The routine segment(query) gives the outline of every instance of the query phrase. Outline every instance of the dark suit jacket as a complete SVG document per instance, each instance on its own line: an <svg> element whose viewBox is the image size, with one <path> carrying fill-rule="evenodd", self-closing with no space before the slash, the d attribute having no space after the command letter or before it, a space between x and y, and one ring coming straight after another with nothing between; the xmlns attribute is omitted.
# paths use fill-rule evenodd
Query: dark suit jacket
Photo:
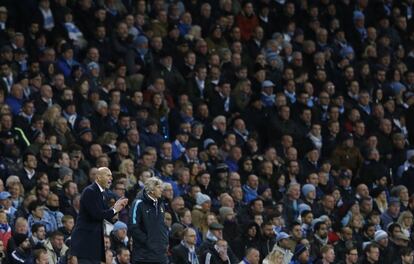
<svg viewBox="0 0 414 264"><path fill-rule="evenodd" d="M71 240L72 254L80 258L89 259L95 261L104 261L105 257L104 247L103 220L105 219L109 221L113 218L115 214L112 208L108 208L105 204L102 194L97 183L93 183L85 188L81 196L80 205L80 211L77 218L76 225L73 231Z"/></svg>
<svg viewBox="0 0 414 264"><path fill-rule="evenodd" d="M225 110L225 103L226 99L221 97L219 93L217 92L213 92L211 97L210 100L210 110L211 116L215 117L219 115L225 115L223 116L229 117L231 113L232 113L234 109L234 105L233 98L230 97L229 107L229 111L227 113Z"/></svg>
<svg viewBox="0 0 414 264"><path fill-rule="evenodd" d="M172 263L177 264L191 264L188 257L189 251L189 250L180 243L172 249Z"/></svg>

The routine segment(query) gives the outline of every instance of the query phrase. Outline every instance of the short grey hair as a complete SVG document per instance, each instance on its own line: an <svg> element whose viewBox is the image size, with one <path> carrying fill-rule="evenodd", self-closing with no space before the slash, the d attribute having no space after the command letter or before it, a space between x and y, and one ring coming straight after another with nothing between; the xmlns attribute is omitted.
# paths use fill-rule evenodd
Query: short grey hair
<svg viewBox="0 0 414 264"><path fill-rule="evenodd" d="M6 182L6 187L8 187L15 183L21 183L20 178L18 176L14 175L10 175L7 179Z"/></svg>
<svg viewBox="0 0 414 264"><path fill-rule="evenodd" d="M216 117L213 119L213 124L216 124L222 121L226 122L226 117L222 115L220 115Z"/></svg>
<svg viewBox="0 0 414 264"><path fill-rule="evenodd" d="M171 183L165 182L163 182L162 187L163 191L164 190L169 187L173 188Z"/></svg>
<svg viewBox="0 0 414 264"><path fill-rule="evenodd" d="M144 185L144 188L147 193L148 193L152 192L155 188L156 186L163 185L163 181L160 179L156 177L152 177L148 179L147 180Z"/></svg>
<svg viewBox="0 0 414 264"><path fill-rule="evenodd" d="M96 102L95 107L96 110L98 110L103 107L106 107L107 109L108 105L104 100L98 100L100 101Z"/></svg>

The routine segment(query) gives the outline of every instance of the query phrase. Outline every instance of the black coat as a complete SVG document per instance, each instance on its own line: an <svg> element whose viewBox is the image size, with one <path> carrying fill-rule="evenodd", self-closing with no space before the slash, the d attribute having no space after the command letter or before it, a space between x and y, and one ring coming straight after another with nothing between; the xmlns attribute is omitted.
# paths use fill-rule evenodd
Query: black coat
<svg viewBox="0 0 414 264"><path fill-rule="evenodd" d="M184 245L180 243L172 249L172 264L192 264L192 263L189 259L189 249L184 246Z"/></svg>
<svg viewBox="0 0 414 264"><path fill-rule="evenodd" d="M402 184L407 187L410 195L414 193L414 168L410 167L409 168L409 169L404 172L401 179L401 184Z"/></svg>
<svg viewBox="0 0 414 264"><path fill-rule="evenodd" d="M229 102L228 111L226 111L225 106L226 98L221 97L221 95L216 91L212 93L210 100L210 110L211 116L215 117L219 115L223 115L224 116L229 117L233 111L235 107L234 101L233 101L232 97L229 97Z"/></svg>
<svg viewBox="0 0 414 264"><path fill-rule="evenodd" d="M72 235L71 241L72 241L71 245L72 255L77 256L79 258L89 259L95 261L105 261L104 243L103 220L111 221L115 214L114 210L105 206L104 197L96 183L93 183L85 188L81 196L80 205L80 209Z"/></svg>
<svg viewBox="0 0 414 264"><path fill-rule="evenodd" d="M227 250L228 259L227 261L223 261L220 257L218 252L216 251L214 247L213 247L209 249L202 258L202 260L200 263L219 264L235 264L239 263L238 259L237 258L233 253L229 247Z"/></svg>
<svg viewBox="0 0 414 264"><path fill-rule="evenodd" d="M23 169L19 171L18 174L17 174L26 192L27 191L31 191L36 185L36 177L29 178L28 173L26 172L27 171Z"/></svg>
<svg viewBox="0 0 414 264"><path fill-rule="evenodd" d="M132 209L130 212L128 231L134 242L131 259L133 263L138 262L148 262L167 263L168 232L168 229L164 222L164 215L165 209L160 199L157 204L150 198L144 190L138 194L137 199L133 202Z"/></svg>

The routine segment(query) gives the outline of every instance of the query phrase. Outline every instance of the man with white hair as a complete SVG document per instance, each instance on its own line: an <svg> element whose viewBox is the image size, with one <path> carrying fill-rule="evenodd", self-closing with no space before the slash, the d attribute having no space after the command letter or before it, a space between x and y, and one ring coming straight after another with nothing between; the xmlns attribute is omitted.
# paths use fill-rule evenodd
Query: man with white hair
<svg viewBox="0 0 414 264"><path fill-rule="evenodd" d="M165 209L160 199L162 195L162 191L163 182L159 178L153 177L147 180L144 185L144 189L138 194L137 198L133 203L130 212L128 231L134 242L132 252L132 263L167 263L168 229L164 222L164 217Z"/></svg>
<svg viewBox="0 0 414 264"><path fill-rule="evenodd" d="M224 138L227 128L227 124L226 117L222 115L217 115L213 120L211 126L208 126L205 132L206 136L206 138L210 138L216 143L220 146L223 144Z"/></svg>

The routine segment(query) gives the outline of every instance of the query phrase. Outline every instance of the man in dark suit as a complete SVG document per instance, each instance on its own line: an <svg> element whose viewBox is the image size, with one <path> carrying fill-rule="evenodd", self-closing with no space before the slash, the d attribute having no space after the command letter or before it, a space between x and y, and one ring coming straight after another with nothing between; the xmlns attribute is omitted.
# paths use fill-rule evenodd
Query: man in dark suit
<svg viewBox="0 0 414 264"><path fill-rule="evenodd" d="M78 264L97 264L105 260L104 243L104 235L103 220L111 221L113 217L127 205L128 199L124 198L119 199L112 208L108 208L104 200L105 199L103 192L111 185L112 177L111 171L107 167L102 167L98 169L96 181L85 188L82 194L80 204L80 210L74 230L72 234L71 244L72 248L72 255L78 257Z"/></svg>
<svg viewBox="0 0 414 264"><path fill-rule="evenodd" d="M210 109L211 116L215 116L222 115L229 117L234 107L233 99L230 97L231 89L231 85L230 81L224 79L220 81L218 91L214 91L211 96L210 101L211 108Z"/></svg>

